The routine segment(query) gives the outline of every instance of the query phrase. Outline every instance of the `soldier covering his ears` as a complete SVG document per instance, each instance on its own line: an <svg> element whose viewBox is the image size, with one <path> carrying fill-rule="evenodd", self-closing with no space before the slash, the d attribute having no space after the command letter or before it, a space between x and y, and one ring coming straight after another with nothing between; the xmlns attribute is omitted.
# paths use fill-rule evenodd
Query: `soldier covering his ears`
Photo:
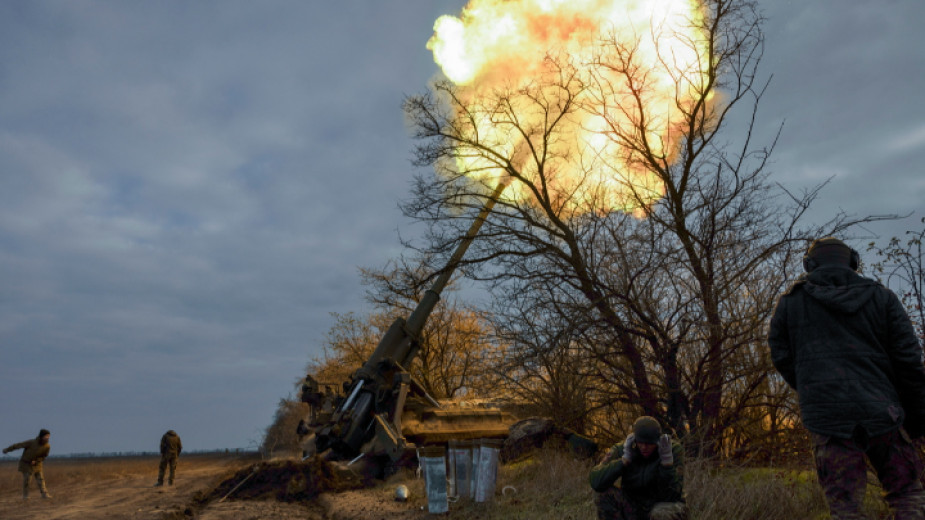
<svg viewBox="0 0 925 520"><path fill-rule="evenodd" d="M595 497L598 519L603 520L684 520L686 516L686 506L684 501L682 468L683 454L681 446L662 433L659 423L653 417L643 416L634 421L633 431L622 444L615 445L600 463L590 471L590 485L596 492ZM620 488L614 485L620 480Z"/></svg>

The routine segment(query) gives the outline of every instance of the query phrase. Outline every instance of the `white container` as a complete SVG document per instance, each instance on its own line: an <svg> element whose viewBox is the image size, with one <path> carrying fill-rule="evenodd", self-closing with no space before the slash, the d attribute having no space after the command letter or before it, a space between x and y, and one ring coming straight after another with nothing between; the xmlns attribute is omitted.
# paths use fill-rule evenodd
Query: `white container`
<svg viewBox="0 0 925 520"><path fill-rule="evenodd" d="M478 480L480 445L480 441L476 440L472 442L471 457L469 493L470 497L474 497L478 484Z"/></svg>
<svg viewBox="0 0 925 520"><path fill-rule="evenodd" d="M474 496L476 502L485 502L492 499L495 491L497 476L499 455L502 444L500 440L483 439L479 441L477 472L477 482L475 487Z"/></svg>
<svg viewBox="0 0 925 520"><path fill-rule="evenodd" d="M445 448L441 447L428 447L421 450L421 464L424 470L425 484L429 513L436 514L448 512L447 475L446 465Z"/></svg>
<svg viewBox="0 0 925 520"><path fill-rule="evenodd" d="M472 441L449 441L449 447L448 457L450 468L449 480L450 486L450 496L461 497L470 497L472 488L471 484L472 462Z"/></svg>

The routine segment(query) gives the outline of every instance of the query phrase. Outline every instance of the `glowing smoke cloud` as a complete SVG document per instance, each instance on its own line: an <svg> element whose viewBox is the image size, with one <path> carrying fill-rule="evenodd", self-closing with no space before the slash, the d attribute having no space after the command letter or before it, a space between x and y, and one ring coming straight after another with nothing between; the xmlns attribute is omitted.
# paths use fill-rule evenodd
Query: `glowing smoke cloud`
<svg viewBox="0 0 925 520"><path fill-rule="evenodd" d="M521 131L546 127L551 111L546 109L571 96L572 105L558 124L554 138L541 141L549 161L543 162L543 174L553 201L571 212L623 210L632 211L658 200L664 193L663 183L640 159L640 155L615 137L614 127L645 140L654 156L670 163L677 154L685 110L703 95L704 65L709 60L699 4L688 0L634 0L612 1L590 0L473 0L458 17L442 16L435 23L433 36L427 45L446 77L459 88L457 92L469 111L457 113L457 123L484 146L501 152L529 183L539 184L539 161L529 152ZM478 180L497 183L504 175L504 163L476 148L458 150L455 168ZM627 49L632 49L631 67L639 67L631 90L625 75L611 65L626 63ZM530 199L533 195L520 183L515 183L504 195L511 199ZM499 112L497 92L507 92L508 105ZM536 149L537 135L527 137ZM510 116L517 114L516 126Z"/></svg>

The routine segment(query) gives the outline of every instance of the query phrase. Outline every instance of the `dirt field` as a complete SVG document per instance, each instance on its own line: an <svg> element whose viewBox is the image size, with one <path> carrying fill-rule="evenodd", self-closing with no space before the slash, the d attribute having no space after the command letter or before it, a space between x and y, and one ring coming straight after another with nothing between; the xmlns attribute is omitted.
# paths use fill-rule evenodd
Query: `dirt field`
<svg viewBox="0 0 925 520"><path fill-rule="evenodd" d="M16 462L5 461L0 464L0 518L7 520L31 519L84 520L90 518L104 520L189 518L197 504L197 499L213 490L217 484L238 470L255 464L258 460L230 455L192 455L181 457L174 486L155 488L159 458L155 457L102 458L98 459L50 459L45 461L45 475L51 499L42 499L33 482L29 501L21 499L21 474L16 471ZM196 518L216 519L324 518L305 505L270 502L227 501L223 503L213 503L197 513Z"/></svg>
<svg viewBox="0 0 925 520"><path fill-rule="evenodd" d="M436 517L427 513L423 481L405 468L384 482L377 481L370 487L357 488L361 483L317 460L298 465L294 460L277 460L266 463L253 458L214 456L182 456L175 487L153 488L157 476L158 457L137 457L114 459L51 459L46 462L46 476L53 499L43 500L36 491L27 503L21 500L21 478L13 461L0 462L0 520L37 519L74 520L94 519L205 520L422 520ZM828 518L822 492L811 469L720 467L695 458L685 462L685 487L691 520L783 520ZM592 461L580 460L561 450L543 450L525 459L500 467L495 494L489 503L475 503L469 498L451 501L449 514L439 516L446 520L557 520L595 517L593 497L587 478ZM869 518L889 518L878 487L870 484L865 512ZM394 500L394 491L402 483L410 489L410 500L401 503ZM219 501L236 487L229 500Z"/></svg>
<svg viewBox="0 0 925 520"><path fill-rule="evenodd" d="M101 520L132 519L160 520L194 518L205 520L313 519L318 520L379 519L412 519L425 517L420 500L402 504L394 501L390 491L395 486L325 494L313 500L282 501L277 498L234 499L244 491L259 489L278 489L285 493L286 487L266 482L258 483L258 478L249 479L225 502L218 501L260 462L255 458L243 458L230 455L193 455L181 457L175 485L155 488L159 458L155 457L139 457L84 459L48 459L45 464L45 475L51 499L42 499L33 482L29 501L21 499L21 474L16 471L16 463L9 461L0 462L0 517L4 520L36 519L69 520L84 520L90 518Z"/></svg>

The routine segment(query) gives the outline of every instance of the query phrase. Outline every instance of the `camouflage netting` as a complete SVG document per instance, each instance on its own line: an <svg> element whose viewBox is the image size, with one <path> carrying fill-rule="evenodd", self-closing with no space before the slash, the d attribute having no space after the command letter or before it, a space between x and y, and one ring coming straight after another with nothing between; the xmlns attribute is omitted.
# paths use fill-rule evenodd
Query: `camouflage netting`
<svg viewBox="0 0 925 520"><path fill-rule="evenodd" d="M316 457L304 462L290 461L282 461L262 462L254 467L244 468L219 484L207 497L206 501L219 500L228 495L227 500L274 499L285 502L310 501L322 493L331 491L336 492L363 487L364 484L360 478L346 471L340 471L330 463Z"/></svg>

